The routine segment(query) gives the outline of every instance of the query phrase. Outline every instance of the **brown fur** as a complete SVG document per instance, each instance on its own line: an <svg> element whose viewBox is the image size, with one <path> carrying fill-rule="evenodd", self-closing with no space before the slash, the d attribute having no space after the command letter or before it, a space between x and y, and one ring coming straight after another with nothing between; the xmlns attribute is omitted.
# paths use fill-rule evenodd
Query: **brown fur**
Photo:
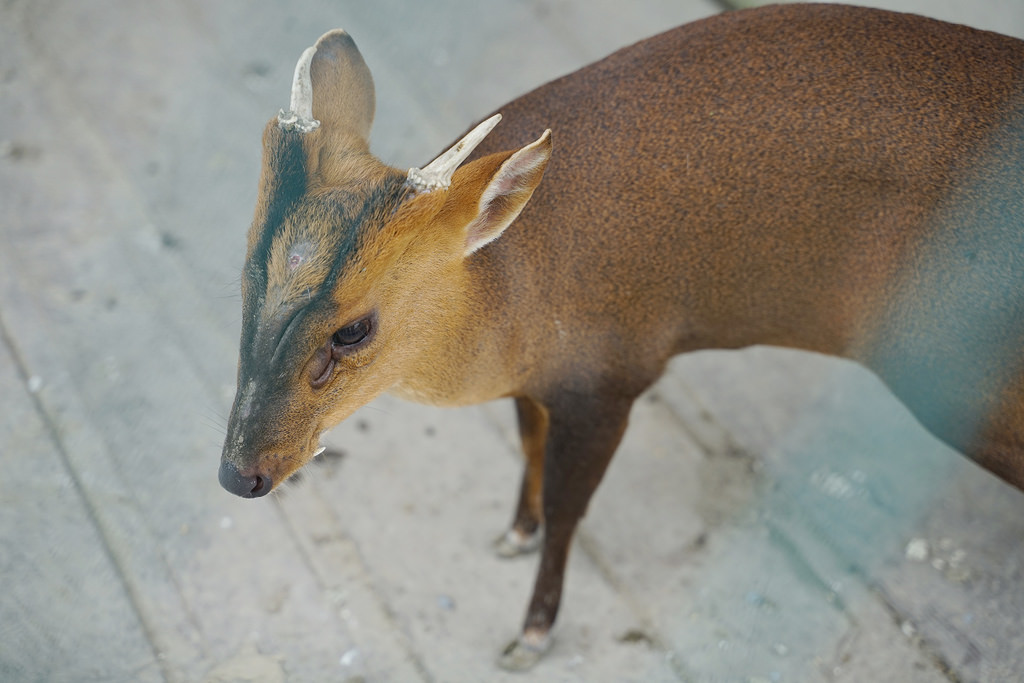
<svg viewBox="0 0 1024 683"><path fill-rule="evenodd" d="M324 125L305 136L267 126L259 204L249 242L239 389L225 447L222 480L244 488L260 475L277 484L309 459L319 434L383 391L445 406L515 396L527 462L513 528L525 539L545 530L542 561L522 637L502 661L509 667L530 665L555 619L570 538L625 429L631 402L659 376L671 355L697 349L773 344L845 356L870 366L934 433L1018 487L1024 487L1024 384L1020 355L1024 321L1024 43L1010 38L907 15L835 6L796 6L726 14L658 35L520 98L502 109L505 119L445 189L418 194L365 151L372 107L372 80L348 36L326 35L313 62L314 114ZM376 324L372 341L342 356L324 389L311 389L309 378L329 352L332 333L370 315ZM467 256L475 246L500 234L536 192L508 232ZM558 149L546 137L512 154L550 126ZM359 96L342 106L339 82ZM315 244L296 270L291 256Z"/></svg>

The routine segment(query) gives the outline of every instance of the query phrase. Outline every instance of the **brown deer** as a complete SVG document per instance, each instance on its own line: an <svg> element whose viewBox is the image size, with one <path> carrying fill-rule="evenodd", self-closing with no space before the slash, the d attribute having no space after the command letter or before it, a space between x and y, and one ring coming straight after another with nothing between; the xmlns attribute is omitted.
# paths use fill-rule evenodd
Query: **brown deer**
<svg viewBox="0 0 1024 683"><path fill-rule="evenodd" d="M263 496L316 455L321 434L384 391L438 405L461 405L507 397L515 399L526 463L513 524L497 545L505 556L541 547L540 567L522 631L499 661L508 668L528 668L546 647L557 612L571 537L623 434L633 401L660 376L671 356L696 349L776 345L848 357L875 371L931 432L1018 488L1024 484L1024 41L909 15L837 6L787 5L720 15L652 37L511 102L475 129L429 165L403 173L369 154L368 139L375 106L372 78L352 39L340 29L325 34L297 63L290 107L265 127L262 175L243 277L243 312L238 383L219 474L224 488L243 497Z"/></svg>

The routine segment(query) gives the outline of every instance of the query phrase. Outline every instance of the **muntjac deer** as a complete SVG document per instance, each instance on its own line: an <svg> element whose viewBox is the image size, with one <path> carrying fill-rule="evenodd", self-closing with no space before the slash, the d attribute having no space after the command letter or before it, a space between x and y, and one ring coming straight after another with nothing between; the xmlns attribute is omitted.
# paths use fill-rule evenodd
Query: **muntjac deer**
<svg viewBox="0 0 1024 683"><path fill-rule="evenodd" d="M522 632L499 661L508 668L530 667L546 647L557 612L571 537L623 434L633 401L660 376L671 356L696 349L776 345L848 357L873 370L932 433L1018 488L1024 483L1024 41L914 16L836 6L788 5L721 15L657 35L511 102L476 128L426 167L405 172L387 166L367 151L375 104L372 77L350 36L333 30L303 53L296 68L290 107L267 124L258 203L247 243L238 385L219 473L224 488L243 497L263 496L315 456L321 434L384 391L438 405L460 405L507 397L515 400L526 462L513 523L497 547L505 556L541 547L539 571Z"/></svg>

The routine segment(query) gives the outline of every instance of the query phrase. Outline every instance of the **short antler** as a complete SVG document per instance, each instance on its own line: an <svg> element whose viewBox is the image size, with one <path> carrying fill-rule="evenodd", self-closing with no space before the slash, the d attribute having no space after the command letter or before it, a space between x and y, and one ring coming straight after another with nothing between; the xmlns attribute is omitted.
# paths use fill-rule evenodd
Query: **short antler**
<svg viewBox="0 0 1024 683"><path fill-rule="evenodd" d="M501 114L496 114L478 125L456 144L422 169L416 168L410 169L408 173L408 183L418 192L428 192L449 187L454 172L501 120Z"/></svg>
<svg viewBox="0 0 1024 683"><path fill-rule="evenodd" d="M280 110L278 117L278 125L284 130L293 130L303 133L308 133L318 128L321 123L313 118L312 109L312 83L310 75L310 65L317 48L313 46L305 50L296 64L291 92L290 107L288 111Z"/></svg>

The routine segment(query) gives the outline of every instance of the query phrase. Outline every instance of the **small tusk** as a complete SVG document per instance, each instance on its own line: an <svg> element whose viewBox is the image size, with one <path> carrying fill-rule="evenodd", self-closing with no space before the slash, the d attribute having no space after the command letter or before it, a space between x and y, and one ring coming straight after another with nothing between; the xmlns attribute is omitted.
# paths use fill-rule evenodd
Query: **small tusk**
<svg viewBox="0 0 1024 683"><path fill-rule="evenodd" d="M314 458L326 451L326 446L321 446L314 452L313 456Z"/></svg>

